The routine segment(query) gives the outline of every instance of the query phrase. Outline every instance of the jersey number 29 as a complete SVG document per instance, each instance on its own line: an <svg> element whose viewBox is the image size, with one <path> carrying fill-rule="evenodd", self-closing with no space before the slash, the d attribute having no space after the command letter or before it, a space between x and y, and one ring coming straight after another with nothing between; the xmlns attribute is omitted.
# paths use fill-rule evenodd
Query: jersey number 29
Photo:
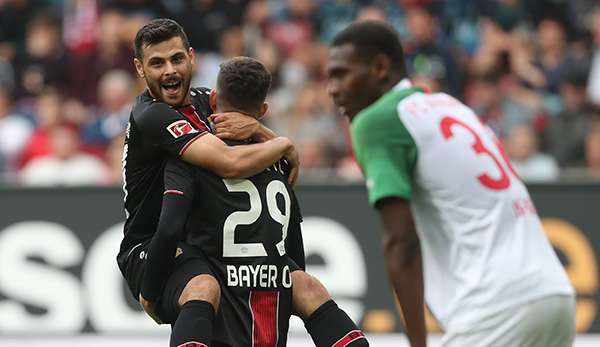
<svg viewBox="0 0 600 347"><path fill-rule="evenodd" d="M263 243L235 243L235 230L238 225L249 225L255 223L260 217L262 210L262 205L260 195L256 185L249 180L245 179L224 179L223 181L229 192L244 192L249 195L250 207L249 211L236 211L229 215L225 221L223 229L223 257L253 257L268 256ZM290 217L290 210L291 202L289 194L284 183L278 180L273 180L267 185L265 198L266 198L268 212L272 219L282 226L282 240L275 245L280 256L286 255L285 244ZM284 214L277 205L277 194L281 194L284 200Z"/></svg>

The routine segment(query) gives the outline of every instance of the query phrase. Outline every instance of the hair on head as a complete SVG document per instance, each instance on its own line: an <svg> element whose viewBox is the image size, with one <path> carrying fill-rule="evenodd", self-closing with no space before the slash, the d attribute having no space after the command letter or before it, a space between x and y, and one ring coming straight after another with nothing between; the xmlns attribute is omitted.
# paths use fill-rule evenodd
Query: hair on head
<svg viewBox="0 0 600 347"><path fill-rule="evenodd" d="M220 70L217 79L217 90L220 102L234 108L236 111L255 113L259 111L262 105L265 100L271 84L271 74L261 62L255 59L248 57L235 57L220 64Z"/></svg>
<svg viewBox="0 0 600 347"><path fill-rule="evenodd" d="M166 41L174 37L180 37L186 49L190 47L188 39L182 27L174 20L166 18L159 18L152 20L145 25L137 32L134 42L134 54L136 58L141 59L143 56L143 50L146 46Z"/></svg>
<svg viewBox="0 0 600 347"><path fill-rule="evenodd" d="M331 44L332 47L350 44L354 46L356 56L366 61L370 61L378 54L383 54L389 57L391 64L393 70L404 75L406 73L403 50L398 36L394 29L389 25L383 22L370 20L366 21L356 22L350 25L335 36Z"/></svg>

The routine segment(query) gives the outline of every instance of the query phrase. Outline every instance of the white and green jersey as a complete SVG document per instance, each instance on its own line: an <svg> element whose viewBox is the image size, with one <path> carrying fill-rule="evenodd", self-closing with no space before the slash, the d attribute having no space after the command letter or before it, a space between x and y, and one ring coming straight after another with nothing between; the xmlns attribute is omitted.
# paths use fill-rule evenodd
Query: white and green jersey
<svg viewBox="0 0 600 347"><path fill-rule="evenodd" d="M371 204L387 197L397 197L409 199L422 248L426 301L432 312L444 327L454 331L467 330L482 318L531 300L554 294L573 294L573 290L564 271L547 238L526 188L514 171L492 131L482 124L472 110L447 94L427 94L411 86L409 80L403 80L398 85L356 116L351 126L354 151L365 175Z"/></svg>

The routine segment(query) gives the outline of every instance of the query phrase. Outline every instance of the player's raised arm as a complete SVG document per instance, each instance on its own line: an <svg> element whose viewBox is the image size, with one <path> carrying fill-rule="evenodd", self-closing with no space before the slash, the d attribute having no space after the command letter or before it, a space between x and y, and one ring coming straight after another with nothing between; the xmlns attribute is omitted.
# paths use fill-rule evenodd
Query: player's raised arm
<svg viewBox="0 0 600 347"><path fill-rule="evenodd" d="M234 146L229 146L212 134L206 134L194 141L186 148L182 152L181 156L183 160L190 163L207 169L222 177L229 178L238 178L251 176L263 170L291 152L295 152L295 148L291 141L284 137L278 137L263 143ZM296 162L291 164L297 167L297 156Z"/></svg>

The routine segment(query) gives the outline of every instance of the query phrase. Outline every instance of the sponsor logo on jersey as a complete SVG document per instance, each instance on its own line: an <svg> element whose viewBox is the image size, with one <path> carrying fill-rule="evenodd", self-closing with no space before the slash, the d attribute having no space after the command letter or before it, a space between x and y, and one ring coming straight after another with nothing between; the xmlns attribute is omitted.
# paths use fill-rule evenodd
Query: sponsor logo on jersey
<svg viewBox="0 0 600 347"><path fill-rule="evenodd" d="M179 120L174 122L167 126L167 128L166 128L173 137L177 139L187 134L196 133L198 133L198 129L197 131L187 120Z"/></svg>

